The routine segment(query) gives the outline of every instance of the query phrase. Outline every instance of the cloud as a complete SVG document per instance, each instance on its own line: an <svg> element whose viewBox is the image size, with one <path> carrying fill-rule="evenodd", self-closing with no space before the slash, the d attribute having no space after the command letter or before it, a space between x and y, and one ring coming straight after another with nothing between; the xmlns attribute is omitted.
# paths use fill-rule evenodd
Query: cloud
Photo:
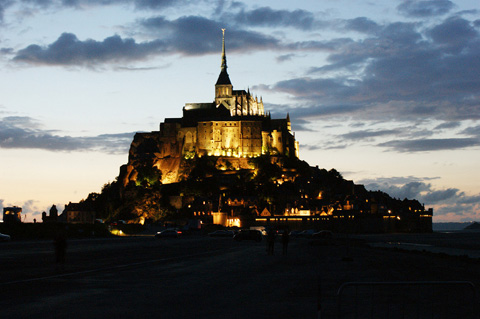
<svg viewBox="0 0 480 319"><path fill-rule="evenodd" d="M295 56L295 54L284 54L286 55L281 55L277 57L276 58L277 62L281 63L283 62L292 60Z"/></svg>
<svg viewBox="0 0 480 319"><path fill-rule="evenodd" d="M318 66L312 65L307 75L280 81L269 86L272 91L286 93L297 103L299 113L306 113L303 105L311 105L307 116L338 116L339 112L331 112L327 114L325 110L333 109L338 105L348 105L349 111L344 108L345 114L360 120L415 121L426 119L434 119L446 121L462 121L468 119L480 119L480 106L478 102L480 87L480 58L480 34L474 27L472 21L456 16L439 21L427 27L417 23L394 22L379 26L376 31L361 39L343 38L329 40L321 42L299 42L286 45L292 50L301 51L317 50L328 54L327 63Z"/></svg>
<svg viewBox="0 0 480 319"><path fill-rule="evenodd" d="M103 6L132 4L136 9L162 9L175 6L178 7L188 4L189 1L185 0L19 0L18 2L22 4L24 7L33 6L44 8L54 7L59 8L77 8L81 9L86 7ZM11 5L14 1L8 0L2 0L0 3L7 7ZM205 0L200 2L210 2Z"/></svg>
<svg viewBox="0 0 480 319"><path fill-rule="evenodd" d="M447 201L453 198L458 198L456 197L461 196L464 194L459 194L459 190L455 188L447 188L449 189L435 191L431 191L423 196L422 195L423 200L429 203L436 203L440 202Z"/></svg>
<svg viewBox="0 0 480 319"><path fill-rule="evenodd" d="M420 22L401 22L381 23L366 17L327 21L318 19L318 13L301 10L288 11L262 7L249 10L241 3L218 3L219 14L210 18L199 16L184 16L174 19L158 16L137 20L133 28L139 27L153 40L142 42L116 35L100 41L91 39L81 40L71 33L64 33L54 42L48 45L33 44L16 52L15 61L33 64L73 66L93 66L104 63L139 61L155 56L176 54L189 55L201 55L218 53L221 28L226 26L228 43L227 51L250 52L261 50L276 50L278 62L287 61L293 57L319 53L326 55L326 64L313 59L309 70L303 75L284 79L272 84L258 84L274 93L279 92L288 94L289 105L284 105L295 119L336 118L370 121L413 121L438 120L458 123L467 119L480 119L480 106L478 102L480 89L480 37L473 21L458 15L443 19L439 17L427 24ZM297 32L317 30L327 27L335 31L339 29L363 33L355 38L345 36L323 40L293 41L282 38L281 27L296 28ZM449 8L449 1L403 1L399 10L417 14L430 15ZM169 5L169 1L137 1L134 5L144 7ZM279 27L272 34L265 28L262 32L252 31L254 26ZM394 141L396 148L412 148L421 141L408 145L403 141ZM469 144L474 145L476 141L451 141L454 145ZM439 142L432 140L433 144L446 144L447 141ZM437 129L455 129L443 125ZM87 3L79 0L69 4ZM102 1L106 5L116 1ZM228 15L231 19L221 20Z"/></svg>
<svg viewBox="0 0 480 319"><path fill-rule="evenodd" d="M404 0L401 4L397 6L397 10L401 13L407 16L414 17L430 17L434 16L443 15L449 12L454 6L453 2L446 0L429 0L425 1L409 0Z"/></svg>
<svg viewBox="0 0 480 319"><path fill-rule="evenodd" d="M301 151L302 150L312 151L325 150L347 149L350 145L336 141L327 141L329 142L325 142L316 144L301 144L300 147Z"/></svg>
<svg viewBox="0 0 480 319"><path fill-rule="evenodd" d="M373 181L371 181L364 186L370 190L379 190L383 191L387 193L391 196L395 198L404 199L404 198L411 199L419 199L422 192L429 191L430 185L420 181L416 180L407 182L403 185L393 184L388 183L384 178L381 183L377 183Z"/></svg>
<svg viewBox="0 0 480 319"><path fill-rule="evenodd" d="M13 48L0 48L0 54L5 55L14 54L14 52L15 52Z"/></svg>
<svg viewBox="0 0 480 319"><path fill-rule="evenodd" d="M480 125L476 125L478 126L475 126L467 128L460 133L471 136L478 138L480 138Z"/></svg>
<svg viewBox="0 0 480 319"><path fill-rule="evenodd" d="M372 179L365 179L358 181L362 184L388 185L401 185L413 182L421 182L435 180L439 179L441 177L427 177L405 176L407 177L401 176L394 176L392 177L380 177ZM375 189L373 190L377 190L379 189Z"/></svg>
<svg viewBox="0 0 480 319"><path fill-rule="evenodd" d="M40 219L37 219L37 222L40 222L41 216L41 210L37 205L37 201L33 200L28 200L19 206L22 208L22 215L28 215L32 217L33 222L33 218L40 217Z"/></svg>
<svg viewBox="0 0 480 319"><path fill-rule="evenodd" d="M456 188L438 189L433 188L429 181L436 178L418 177L410 176L408 177L383 177L375 179L369 179L361 180L358 182L364 184L367 189L372 191L381 190L396 198L402 199L406 198L411 199L416 199L425 204L427 208L431 206L434 210L434 221L450 221L457 220L468 221L480 218L479 210L480 206L480 194L473 196L468 195Z"/></svg>
<svg viewBox="0 0 480 319"><path fill-rule="evenodd" d="M442 23L436 26L429 30L428 35L432 38L434 42L441 45L445 45L448 51L458 52L467 46L469 42L473 39L478 38L478 33L473 25L468 21L460 17L452 17L447 19Z"/></svg>
<svg viewBox="0 0 480 319"><path fill-rule="evenodd" d="M12 0L0 0L0 23L4 21L5 11L15 2Z"/></svg>
<svg viewBox="0 0 480 319"><path fill-rule="evenodd" d="M361 130L350 132L345 134L339 135L340 138L348 140L356 140L371 139L375 137L379 137L393 135L401 134L403 132L400 130L392 129L390 130Z"/></svg>
<svg viewBox="0 0 480 319"><path fill-rule="evenodd" d="M181 0L134 0L135 5L137 8L148 9L162 9L166 7L175 6L179 6L189 1Z"/></svg>
<svg viewBox="0 0 480 319"><path fill-rule="evenodd" d="M375 33L381 30L381 27L374 21L366 17L360 17L356 18L347 20L344 21L345 27L346 29L363 33Z"/></svg>
<svg viewBox="0 0 480 319"><path fill-rule="evenodd" d="M186 16L173 20L169 20L162 16L159 16L146 19L139 20L138 24L154 35L162 38L169 52L179 53L189 55L201 55L211 53L218 53L219 47L219 40L221 36L221 29L226 27L228 40L228 51L234 51L251 52L251 50L274 48L279 47L279 40L271 36L268 36L258 32L243 30L240 28L230 28L228 23L221 22L203 17L199 16Z"/></svg>
<svg viewBox="0 0 480 319"><path fill-rule="evenodd" d="M480 140L477 138L446 138L442 139L428 139L406 140L395 140L381 143L377 146L390 148L396 151L401 152L424 152L431 151L448 150L463 149L467 148L480 146Z"/></svg>
<svg viewBox="0 0 480 319"><path fill-rule="evenodd" d="M335 39L318 41L312 40L306 41L302 41L290 43L284 45L287 49L299 51L321 51L331 53L337 52L341 48L346 46L346 45L354 43L353 39L347 38L337 38Z"/></svg>
<svg viewBox="0 0 480 319"><path fill-rule="evenodd" d="M122 66L118 66L114 68L117 71L126 71L128 72L145 71L157 70L166 69L170 67L171 67L171 63L169 63L162 65L158 66L142 67L138 67Z"/></svg>
<svg viewBox="0 0 480 319"><path fill-rule="evenodd" d="M408 177L383 177L375 179L370 179L360 180L359 183L364 184L367 189L375 191L376 190L380 190L386 192L393 197L401 199L407 198L408 199L417 199L421 202L427 203L429 205L437 204L446 201L455 200L459 200L459 198L465 199L466 197L464 193L455 188L450 188L442 190L437 190L433 189L431 184L426 182L439 178L418 177L410 176Z"/></svg>
<svg viewBox="0 0 480 319"><path fill-rule="evenodd" d="M455 204L450 204L434 205L434 221L443 222L469 222L476 221L480 220L480 204L463 204L453 203Z"/></svg>
<svg viewBox="0 0 480 319"><path fill-rule="evenodd" d="M436 130L449 129L456 128L460 126L461 126L461 122L457 121L453 121L451 122L445 122L436 126L434 129Z"/></svg>
<svg viewBox="0 0 480 319"><path fill-rule="evenodd" d="M277 82L272 89L275 91L279 91L284 93L288 93L300 99L310 100L323 99L321 100L327 99L332 95L337 94L346 98L353 96L356 92L353 81L351 81L352 86L348 85L344 79L319 79L308 77L302 77L304 78L299 78Z"/></svg>
<svg viewBox="0 0 480 319"><path fill-rule="evenodd" d="M225 25L210 19L198 16L185 16L171 21L162 16L139 20L137 24L157 38L152 40L139 43L134 38L123 38L118 35L108 37L101 41L90 39L80 41L74 33L64 33L53 43L46 45L33 44L16 51L13 61L31 64L72 66L93 66L98 64L131 61L142 61L152 56L178 54L191 55L202 55L212 53L218 53L221 30ZM262 49L274 48L279 46L279 42L276 38L256 32L237 29L233 29L228 33L229 39L228 51L248 51Z"/></svg>
<svg viewBox="0 0 480 319"><path fill-rule="evenodd" d="M18 51L14 58L15 61L36 64L59 65L83 65L94 64L104 62L142 60L153 54L158 54L166 49L164 43L157 40L141 43L137 43L133 38L123 39L117 35L109 37L100 42L92 39L81 41L74 34L68 33L63 33L56 41L47 46L31 45Z"/></svg>
<svg viewBox="0 0 480 319"><path fill-rule="evenodd" d="M269 7L261 7L253 10L245 10L243 9L234 14L226 14L222 20L228 21L228 18L232 19L236 24L244 26L278 27L291 27L304 30L311 30L315 25L315 18L312 12L298 9L293 11L283 10L276 10Z"/></svg>
<svg viewBox="0 0 480 319"><path fill-rule="evenodd" d="M53 131L49 130L43 130L40 124L30 117L5 117L0 119L0 148L11 149L40 149L52 151L98 151L108 153L125 153L128 149L133 137L134 133L106 134L90 137L76 137L55 135Z"/></svg>
<svg viewBox="0 0 480 319"><path fill-rule="evenodd" d="M38 201L34 200L27 200L23 202L11 203L6 203L4 199L0 199L0 211L4 212L3 211L3 207L11 207L16 206L22 208L21 217L23 222L32 222L35 218L37 222L41 222L41 215L43 211L48 211L48 209L44 208L43 209L38 206ZM57 209L58 207L59 212L63 211L65 205L61 204L57 204Z"/></svg>
<svg viewBox="0 0 480 319"><path fill-rule="evenodd" d="M341 134L337 134L335 139L342 141L351 141L356 142L363 141L372 142L378 139L382 139L384 140L393 136L397 138L409 138L409 139L404 141L411 141L410 138L415 138L417 140L421 137L428 137L434 134L433 131L414 125L408 126L393 127L392 125L387 129L381 128L381 123L373 123L372 126L376 126L380 125L380 128L376 129L368 129L356 130ZM357 122L353 122L350 126L355 127L364 126L364 123L360 123L361 125L357 125L356 126ZM392 141L384 142L379 145L384 146L389 145ZM341 126L340 122L338 125ZM400 151L404 151L403 149ZM375 145L378 146L379 144Z"/></svg>

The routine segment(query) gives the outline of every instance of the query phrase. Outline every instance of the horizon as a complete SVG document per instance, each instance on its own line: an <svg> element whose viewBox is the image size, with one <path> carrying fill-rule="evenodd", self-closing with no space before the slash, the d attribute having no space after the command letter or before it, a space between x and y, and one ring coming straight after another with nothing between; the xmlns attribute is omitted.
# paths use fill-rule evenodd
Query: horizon
<svg viewBox="0 0 480 319"><path fill-rule="evenodd" d="M185 103L210 102L214 100L214 85L220 71L223 27L224 28L228 71L234 89L248 89L264 101L265 111L277 119L289 114L296 140L300 142L300 159L320 168L335 168L345 178L372 190L381 190L393 197L415 199L434 210L433 223L480 221L480 203L478 159L480 144L479 104L480 8L475 1L388 1L374 4L368 1L305 2L267 1L260 6L251 1L203 1L193 4L187 1L111 1L99 4L90 0L79 0L71 2L34 0L0 4L0 48L2 69L0 103L0 156L2 160L0 195L0 207L21 206L27 222L41 221L41 214L55 204L61 213L67 203L80 201L118 176L120 166L127 163L129 147L135 132L157 131L164 118L180 117Z"/></svg>

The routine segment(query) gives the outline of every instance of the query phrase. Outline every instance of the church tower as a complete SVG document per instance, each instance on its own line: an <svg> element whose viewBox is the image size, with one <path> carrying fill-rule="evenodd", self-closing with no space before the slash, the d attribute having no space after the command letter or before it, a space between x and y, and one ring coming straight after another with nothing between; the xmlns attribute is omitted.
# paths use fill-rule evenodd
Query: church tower
<svg viewBox="0 0 480 319"><path fill-rule="evenodd" d="M221 71L219 75L218 79L215 85L215 103L217 108L222 105L229 110L232 110L235 106L235 100L233 96L233 86L231 83L229 76L227 72L227 65L225 49L225 29L222 29L222 48L221 67Z"/></svg>

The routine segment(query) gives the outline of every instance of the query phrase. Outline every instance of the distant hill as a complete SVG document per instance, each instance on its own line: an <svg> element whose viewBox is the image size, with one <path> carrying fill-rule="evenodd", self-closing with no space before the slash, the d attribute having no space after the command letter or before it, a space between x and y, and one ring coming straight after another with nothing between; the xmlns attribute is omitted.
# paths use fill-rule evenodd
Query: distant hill
<svg viewBox="0 0 480 319"><path fill-rule="evenodd" d="M476 222L474 222L468 226L463 229L467 230L480 230L480 223Z"/></svg>
<svg viewBox="0 0 480 319"><path fill-rule="evenodd" d="M433 231L455 231L467 229L468 227L472 225L472 223L470 222L445 222L441 223L433 223L432 227Z"/></svg>

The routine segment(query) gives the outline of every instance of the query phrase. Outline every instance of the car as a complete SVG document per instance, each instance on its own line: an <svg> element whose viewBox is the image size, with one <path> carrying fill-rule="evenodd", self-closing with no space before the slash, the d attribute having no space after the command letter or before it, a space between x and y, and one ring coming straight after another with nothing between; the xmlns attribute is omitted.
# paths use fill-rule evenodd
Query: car
<svg viewBox="0 0 480 319"><path fill-rule="evenodd" d="M252 229L259 230L262 234L264 236L268 235L267 234L267 228L263 226L253 226L248 229Z"/></svg>
<svg viewBox="0 0 480 319"><path fill-rule="evenodd" d="M292 232L291 230L289 234L290 236L291 237L298 237L298 235L302 232L299 230L292 230Z"/></svg>
<svg viewBox="0 0 480 319"><path fill-rule="evenodd" d="M167 229L156 233L155 237L158 238L178 238L183 233L179 230L175 229Z"/></svg>
<svg viewBox="0 0 480 319"><path fill-rule="evenodd" d="M296 237L301 238L311 238L311 237L315 232L315 230L311 229L307 229L309 230L304 230L299 233L298 233Z"/></svg>
<svg viewBox="0 0 480 319"><path fill-rule="evenodd" d="M109 224L111 226L116 226L125 225L128 223L124 220L116 220L118 221L114 221Z"/></svg>
<svg viewBox="0 0 480 319"><path fill-rule="evenodd" d="M257 230L245 229L244 230L240 230L238 233L233 236L233 239L237 241L248 240L253 240L259 242L262 240L262 235L261 231Z"/></svg>
<svg viewBox="0 0 480 319"><path fill-rule="evenodd" d="M311 237L313 239L324 239L331 238L333 237L333 233L331 231L327 230L322 230L318 232L313 233Z"/></svg>
<svg viewBox="0 0 480 319"><path fill-rule="evenodd" d="M213 237L232 237L236 234L233 231L229 230L217 230L208 234L208 236Z"/></svg>
<svg viewBox="0 0 480 319"><path fill-rule="evenodd" d="M332 244L333 237L333 233L331 231L327 230L322 230L318 232L316 232L311 236L310 241L310 245L328 245Z"/></svg>
<svg viewBox="0 0 480 319"><path fill-rule="evenodd" d="M279 236L283 236L283 235L285 232L285 230L283 229L277 229L276 231L276 235Z"/></svg>
<svg viewBox="0 0 480 319"><path fill-rule="evenodd" d="M2 242L6 242L11 240L11 239L10 235L0 233L0 241Z"/></svg>

